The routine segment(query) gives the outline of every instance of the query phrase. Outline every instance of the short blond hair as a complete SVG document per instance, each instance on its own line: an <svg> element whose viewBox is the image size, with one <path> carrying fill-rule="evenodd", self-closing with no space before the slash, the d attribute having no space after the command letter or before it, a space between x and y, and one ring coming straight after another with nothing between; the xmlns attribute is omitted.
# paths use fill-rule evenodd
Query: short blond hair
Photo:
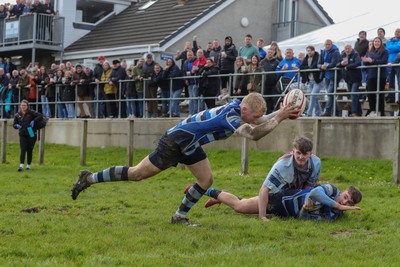
<svg viewBox="0 0 400 267"><path fill-rule="evenodd" d="M261 115L265 114L266 110L266 103L264 99L261 94L256 92L252 92L245 96L241 102L241 105L245 105L248 108L253 112Z"/></svg>

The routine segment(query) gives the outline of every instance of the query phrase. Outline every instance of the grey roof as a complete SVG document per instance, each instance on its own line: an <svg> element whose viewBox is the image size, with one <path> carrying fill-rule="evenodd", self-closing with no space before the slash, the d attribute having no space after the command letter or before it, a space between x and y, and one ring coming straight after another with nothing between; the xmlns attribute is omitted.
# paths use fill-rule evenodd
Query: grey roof
<svg viewBox="0 0 400 267"><path fill-rule="evenodd" d="M161 46L168 41L224 2L226 0L187 0L184 5L178 6L178 0L160 0L144 11L139 11L139 8L145 3L134 3L123 11L102 24L83 37L66 48L66 52L101 49L135 45L159 43Z"/></svg>

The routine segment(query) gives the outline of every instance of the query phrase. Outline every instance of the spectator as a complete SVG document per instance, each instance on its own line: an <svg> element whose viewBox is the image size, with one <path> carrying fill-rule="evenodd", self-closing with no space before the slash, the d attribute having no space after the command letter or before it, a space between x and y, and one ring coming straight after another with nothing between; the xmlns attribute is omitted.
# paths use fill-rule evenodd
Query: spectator
<svg viewBox="0 0 400 267"><path fill-rule="evenodd" d="M199 93L204 97L204 101L208 109L214 108L216 105L215 103L217 94L218 94L220 86L219 79L218 77L209 77L212 75L216 75L220 72L218 67L210 57L206 61L206 65L202 67L197 71L196 75L200 75L201 77L199 80Z"/></svg>
<svg viewBox="0 0 400 267"><path fill-rule="evenodd" d="M132 70L130 69L126 69L126 75L125 79L129 81L123 83L122 86L122 95L125 97L126 101L126 115L128 119L132 119L136 118L136 103L134 99L137 99L137 95L135 87L135 82L133 81Z"/></svg>
<svg viewBox="0 0 400 267"><path fill-rule="evenodd" d="M245 37L245 44L239 50L239 51L238 55L244 58L247 64L251 63L251 59L253 55L257 55L258 57L260 56L258 50L258 48L252 44L252 36L249 34L248 33Z"/></svg>
<svg viewBox="0 0 400 267"><path fill-rule="evenodd" d="M198 87L194 78L189 78L185 80L186 87L187 85L190 100L189 101L189 115L193 115L198 112L198 100L197 98L199 94L198 93ZM193 52L191 51L186 52L187 58L184 63L182 73L183 71L184 76L192 76L192 71L194 63L196 59ZM165 114L164 111L163 114Z"/></svg>
<svg viewBox="0 0 400 267"><path fill-rule="evenodd" d="M6 74L5 73L3 68L0 68L0 103L6 103L6 99L8 94L8 88L9 80ZM0 111L0 116L3 118L8 118L9 116L8 111L7 113L6 106L4 105L0 105L1 110Z"/></svg>
<svg viewBox="0 0 400 267"><path fill-rule="evenodd" d="M109 118L117 118L118 115L117 110L116 101L115 103L117 89L116 87L110 80L112 69L109 62L105 61L103 64L104 72L102 76L100 81L104 83L105 100L107 100L106 105L106 113Z"/></svg>
<svg viewBox="0 0 400 267"><path fill-rule="evenodd" d="M199 69L206 65L206 58L202 49L198 49L196 53L196 55L197 59L194 62L192 68L191 74L196 76L199 70ZM200 96L200 90L199 83L200 79L196 79L196 82L193 90L195 91L193 92L198 92L198 95L196 96ZM201 100L199 99L197 103L198 108L197 108L199 111L204 109L203 107L204 105L203 100Z"/></svg>
<svg viewBox="0 0 400 267"><path fill-rule="evenodd" d="M101 79L102 75L104 71L103 64L106 60L105 56L101 55L98 58L98 62L95 67L93 71L93 75L96 83L97 83L95 94L91 100L97 100L101 102L97 103L93 109L93 116L98 117L96 118L101 118L105 116L105 106L103 101L105 98L104 88L104 84L100 84L99 82Z"/></svg>
<svg viewBox="0 0 400 267"><path fill-rule="evenodd" d="M377 32L377 36L381 38L384 45L386 45L387 41L388 41L385 36L385 29L383 28L378 28Z"/></svg>
<svg viewBox="0 0 400 267"><path fill-rule="evenodd" d="M61 68L57 70L57 71L55 79L56 92L57 104L58 118L65 119L69 118L68 117L66 106L64 102L64 94L66 78L64 77L64 73Z"/></svg>
<svg viewBox="0 0 400 267"><path fill-rule="evenodd" d="M2 22L2 24L4 19L8 19L10 15L9 11L8 11L4 5L0 5L0 19Z"/></svg>
<svg viewBox="0 0 400 267"><path fill-rule="evenodd" d="M175 61L181 60L180 69L182 70L184 77L186 74L184 71L184 67L185 61L186 61L188 56L186 55L190 52L195 53L196 51L190 42L185 42L185 44L184 48L182 52L178 50L176 54ZM190 94L189 89L187 84L185 82L184 88L185 92L185 96L186 98L190 97ZM187 101L189 100L186 100L183 102ZM196 36L193 37L196 38Z"/></svg>
<svg viewBox="0 0 400 267"><path fill-rule="evenodd" d="M68 70L67 70L64 75L64 79L62 79L63 88L63 92L62 101L67 102L65 103L66 111L66 118L70 119L74 119L76 117L75 106L75 101L76 99L75 94L75 90L74 86L71 85L72 81L72 72Z"/></svg>
<svg viewBox="0 0 400 267"><path fill-rule="evenodd" d="M44 93L46 98L49 103L48 105L49 109L49 117L55 118L55 104L56 96L55 83L55 79L54 75L52 71L51 70L48 74L48 81L46 85L44 87Z"/></svg>
<svg viewBox="0 0 400 267"><path fill-rule="evenodd" d="M44 24L44 40L47 40L50 42L54 41L53 40L53 16L55 16L54 3L53 5L52 0L45 0L45 3L43 4L44 14L49 15L45 17ZM49 35L46 39L46 33L50 34Z"/></svg>
<svg viewBox="0 0 400 267"><path fill-rule="evenodd" d="M367 35L366 31L360 31L359 33L359 37L355 43L354 48L358 53L361 56L359 57L364 57L368 50L368 44L369 42L366 37L367 37Z"/></svg>
<svg viewBox="0 0 400 267"><path fill-rule="evenodd" d="M209 57L211 52L213 48L213 44L212 42L208 42L206 46L206 49L202 49L203 51L204 56L207 58ZM194 36L193 39L193 46L194 52L198 53L196 52L202 47L198 46L197 41L197 36Z"/></svg>
<svg viewBox="0 0 400 267"><path fill-rule="evenodd" d="M265 75L264 88L263 96L264 95L273 95L279 92L276 91L277 77L275 71L279 64L279 62L274 56L274 50L268 47L267 52L265 58L261 61L261 65L262 67L264 72L269 72L269 73ZM265 97L265 100L267 104L267 109L266 114L269 114L273 112L275 105L275 101L274 97Z"/></svg>
<svg viewBox="0 0 400 267"><path fill-rule="evenodd" d="M47 117L48 119L51 115L50 112L50 108L48 103L49 101L45 93L46 88L45 87L49 82L49 78L45 66L41 66L40 69L37 80L38 89L41 102L43 116Z"/></svg>
<svg viewBox="0 0 400 267"><path fill-rule="evenodd" d="M43 17L42 19L38 19L36 25L36 39L39 40L44 41L45 39L45 33L46 27ZM34 0L34 2L32 5L31 12L39 15L41 14L45 14L45 7L41 2L40 0Z"/></svg>
<svg viewBox="0 0 400 267"><path fill-rule="evenodd" d="M35 143L37 138L36 133L34 126L39 120L43 119L41 114L29 108L29 104L27 100L22 100L20 106L19 112L15 115L13 123L13 128L18 129L19 133L20 153L20 165L18 169L19 172L23 170L25 161L25 153L27 156L27 163L26 170L30 170L31 166L33 151Z"/></svg>
<svg viewBox="0 0 400 267"><path fill-rule="evenodd" d="M321 77L321 72L317 71L311 72L302 72L302 79L307 85L312 94L316 94L320 93L322 80ZM311 45L306 47L307 54L301 64L300 69L304 70L317 69L318 62L319 58L319 53L315 51L315 47ZM321 116L322 110L319 101L319 95L312 95L306 114L309 118L315 114L315 116Z"/></svg>
<svg viewBox="0 0 400 267"><path fill-rule="evenodd" d="M257 46L260 57L260 60L263 60L264 59L266 55L266 51L264 50L265 42L262 38L259 38L256 43L256 47Z"/></svg>
<svg viewBox="0 0 400 267"><path fill-rule="evenodd" d="M147 117L151 118L154 117L158 117L158 113L157 94L157 90L158 88L153 86L149 86L147 82L144 85L146 91L145 92L146 99L151 99L153 100L148 100L146 101L147 107ZM153 55L149 53L149 54L146 55L144 64L143 65L143 78L148 79L150 79L152 74L154 71L154 65L158 63L153 60Z"/></svg>
<svg viewBox="0 0 400 267"><path fill-rule="evenodd" d="M26 70L21 70L20 73L21 77L18 82L17 87L21 92L22 98L23 99L28 100L29 96L30 90L31 79Z"/></svg>
<svg viewBox="0 0 400 267"><path fill-rule="evenodd" d="M191 52L195 53L196 52L193 47L191 43L189 42L185 42L185 43L183 51L179 51L179 49L176 53L175 61L181 60L181 69L183 69L184 62L186 61L187 57L187 53L191 51Z"/></svg>
<svg viewBox="0 0 400 267"><path fill-rule="evenodd" d="M222 47L221 49L220 43L218 39L214 39L212 43L213 44L212 49L208 57L210 57L215 63L218 67L220 67L220 63L221 55Z"/></svg>
<svg viewBox="0 0 400 267"><path fill-rule="evenodd" d="M263 71L262 67L260 65L260 60L258 56L254 54L251 58L251 63L247 66L246 70L249 77L249 82L247 86L248 93L256 92L261 93L261 83L262 75L260 75Z"/></svg>
<svg viewBox="0 0 400 267"><path fill-rule="evenodd" d="M20 91L18 87L17 86L21 77L20 76L17 70L14 70L9 81L8 87L12 92L12 103L14 103L13 109L15 113L18 111L18 106L21 100L22 100L22 96L20 95Z"/></svg>
<svg viewBox="0 0 400 267"><path fill-rule="evenodd" d="M18 18L23 14L23 10L25 5L25 0L16 0L16 4L13 7L11 11L11 14L9 14L13 17Z"/></svg>
<svg viewBox="0 0 400 267"><path fill-rule="evenodd" d="M397 54L400 53L400 28L397 28L394 33L394 37L389 40L386 44L386 48L389 54L388 63L393 63L396 58ZM395 82L396 70L391 68L388 68L389 82L389 87L391 91L394 91L395 86ZM395 95L393 94L389 94L387 99L386 102L390 103L394 103L395 101Z"/></svg>
<svg viewBox="0 0 400 267"><path fill-rule="evenodd" d="M92 112L91 105L87 103L90 101L89 95L89 91L86 82L86 76L84 70L83 72L83 67L81 64L77 64L75 68L75 72L73 73L72 78L71 86L73 86L76 90L78 100L79 116L81 118L88 118L92 117ZM85 112L84 104L86 106L87 106L88 113Z"/></svg>
<svg viewBox="0 0 400 267"><path fill-rule="evenodd" d="M10 78L13 71L17 69L15 65L12 62L10 57L5 57L4 60L5 58L4 68L5 72L8 77L9 78Z"/></svg>
<svg viewBox="0 0 400 267"><path fill-rule="evenodd" d="M93 102L94 99L96 99L96 88L95 81L94 72L91 68L87 67L85 67L85 81L84 83L86 87L88 92L88 96L90 101L90 106L91 110L89 110L90 116L93 118L97 117L95 112L97 103Z"/></svg>
<svg viewBox="0 0 400 267"><path fill-rule="evenodd" d="M325 85L327 89L327 93L334 93L335 83L335 72L327 69L336 67L340 60L340 54L338 48L333 44L332 40L328 39L324 42L325 49L321 53L317 66L322 70L325 80ZM320 116L332 116L333 111L334 99L335 95L328 95L328 100L326 104L324 113ZM338 115L339 113L338 106L336 102L336 113L333 115ZM336 80L338 83L340 80L340 76L338 72L338 76Z"/></svg>
<svg viewBox="0 0 400 267"><path fill-rule="evenodd" d="M132 77L135 82L135 86L137 94L137 98L140 100L138 101L139 107L139 113L137 117L142 118L144 110L143 105L143 101L139 99L143 99L144 95L143 78L143 69L144 59L142 58L140 59L139 59L135 67L133 68L132 73Z"/></svg>
<svg viewBox="0 0 400 267"><path fill-rule="evenodd" d="M230 96L231 97L227 88L223 88L220 90L220 94L217 98L217 105L223 105L227 104L230 100Z"/></svg>
<svg viewBox="0 0 400 267"><path fill-rule="evenodd" d="M278 43L276 41L272 41L270 45L270 48L273 49L274 53L274 57L279 61L282 61L283 60L283 56L282 52L279 47Z"/></svg>
<svg viewBox="0 0 400 267"><path fill-rule="evenodd" d="M296 71L300 69L300 61L295 57L294 56L293 49L289 48L287 48L285 52L285 58L281 61L276 69L278 71L292 71L290 72L278 73L278 75L282 80L282 84L284 84L284 88L280 89L284 90L290 82L296 82L297 80L297 76L298 72Z"/></svg>
<svg viewBox="0 0 400 267"><path fill-rule="evenodd" d="M382 41L378 36L373 39L373 45L372 49L367 52L366 56L361 58L365 65L382 65L388 63L389 54ZM380 68L368 68L368 75L367 90L370 92L375 92L384 91L386 82L387 74L387 67L382 67ZM381 116L385 116L384 109L384 94L369 94L368 97L370 108L368 116L373 117L381 115ZM376 113L377 109L381 113L379 114ZM378 108L376 106L378 96ZM380 72L379 75L379 81L378 78L378 71Z"/></svg>
<svg viewBox="0 0 400 267"><path fill-rule="evenodd" d="M238 56L238 52L234 44L231 36L227 36L226 38L225 36L225 44L221 52L220 70L220 74L231 74L235 72L235 65L236 57ZM232 89L232 82L233 84L232 80L230 85L229 83L229 88L228 85L229 77L225 76L221 78L221 86L224 88Z"/></svg>
<svg viewBox="0 0 400 267"><path fill-rule="evenodd" d="M174 117L180 117L180 108L179 104L181 96L183 89L183 79L173 79L172 83L168 81L168 83L171 87L171 83L173 88L169 88L169 91L172 92L171 99L171 116ZM182 73L178 66L175 63L173 59L168 59L167 62L167 66L166 66L163 74L163 78L168 79L180 77L182 77Z"/></svg>
<svg viewBox="0 0 400 267"><path fill-rule="evenodd" d="M169 105L170 99L170 81L166 80L164 75L164 71L158 63L154 67L154 72L152 75L151 80L150 82L154 83L154 86L159 87L161 90L160 95L161 93L162 103L162 117L169 117L170 113L170 103ZM193 51L188 51L187 56L193 55Z"/></svg>
<svg viewBox="0 0 400 267"><path fill-rule="evenodd" d="M120 93L122 92L122 88L121 88L123 83L119 82L122 81L126 79L126 72L124 68L120 66L120 61L118 60L113 60L113 69L110 75L110 82L108 83L113 83L116 89L116 99L120 99L119 103L121 112L120 117L125 118L126 110L126 106L125 97ZM116 102L115 105L118 106L118 102Z"/></svg>
<svg viewBox="0 0 400 267"><path fill-rule="evenodd" d="M346 44L344 50L341 54L341 61L336 66L343 69L343 77L347 84L347 89L354 93L358 91L362 81L362 77L361 70L358 68L361 64L361 59L357 51L354 50L350 44ZM356 94L351 95L352 100L351 117L357 117L362 116L362 112L361 107L359 100L360 100L360 95Z"/></svg>
<svg viewBox="0 0 400 267"><path fill-rule="evenodd" d="M237 57L236 62L236 68L237 66L236 72L237 74L241 74L243 75L236 75L234 84L233 95L238 96L244 96L248 94L247 87L249 79L249 76L243 74L248 73L247 72L247 68L245 60L241 57Z"/></svg>

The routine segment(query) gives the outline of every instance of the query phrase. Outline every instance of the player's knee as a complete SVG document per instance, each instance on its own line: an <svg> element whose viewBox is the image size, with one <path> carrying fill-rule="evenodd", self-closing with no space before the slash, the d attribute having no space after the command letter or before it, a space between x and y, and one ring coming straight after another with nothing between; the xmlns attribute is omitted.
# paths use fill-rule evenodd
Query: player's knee
<svg viewBox="0 0 400 267"><path fill-rule="evenodd" d="M129 168L128 175L128 179L131 181L140 181L144 179L146 177L140 172L141 171L137 169L139 168L133 167L131 168Z"/></svg>

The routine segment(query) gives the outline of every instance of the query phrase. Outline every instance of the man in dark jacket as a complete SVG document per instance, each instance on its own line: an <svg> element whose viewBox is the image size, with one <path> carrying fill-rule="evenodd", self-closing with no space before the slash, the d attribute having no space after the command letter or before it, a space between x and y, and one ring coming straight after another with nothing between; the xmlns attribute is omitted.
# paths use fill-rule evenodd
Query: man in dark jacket
<svg viewBox="0 0 400 267"><path fill-rule="evenodd" d="M91 96L90 97L92 101L95 100L99 100L98 109L98 113L96 109L93 109L93 116L96 117L100 118L104 117L105 111L105 109L104 102L100 101L106 99L105 98L104 88L104 84L99 84L97 89L96 87L95 91L95 95ZM95 82L100 81L103 73L104 72L103 65L106 59L105 56L101 55L98 58L99 63L97 64L96 65L93 71L93 74Z"/></svg>
<svg viewBox="0 0 400 267"><path fill-rule="evenodd" d="M358 92L360 84L362 80L361 69L357 68L361 65L361 59L358 53L350 44L346 44L344 50L341 54L341 61L336 66L343 69L343 77L347 84L347 88L352 92ZM355 117L362 116L361 106L359 102L360 96L356 94L351 95L352 101L352 105L351 116Z"/></svg>
<svg viewBox="0 0 400 267"><path fill-rule="evenodd" d="M78 105L80 113L80 117L83 118L87 118L92 116L92 112L91 107L87 102L82 102L84 101L88 101L90 100L88 87L86 85L86 76L84 71L82 65L78 64L75 68L75 72L73 73L72 78L71 86L75 86L77 91L78 101ZM91 114L86 114L83 105L84 103L89 109L89 113Z"/></svg>
<svg viewBox="0 0 400 267"><path fill-rule="evenodd" d="M122 94L122 84L120 84L120 81L125 80L126 76L126 72L124 68L121 65L119 60L113 60L113 69L110 75L110 82L114 84L117 89L117 92L116 99L121 99L120 104L121 113L119 117L124 118L126 117L126 103L125 99L126 99Z"/></svg>
<svg viewBox="0 0 400 267"><path fill-rule="evenodd" d="M238 52L234 44L231 36L227 36L225 39L225 44L222 50L221 54L220 63L219 62L220 68L220 74L231 74L235 72L235 63ZM229 79L228 75L224 77L221 77L221 82L222 88L226 88L229 89L232 88L233 81L232 80L228 88L227 86Z"/></svg>
<svg viewBox="0 0 400 267"><path fill-rule="evenodd" d="M263 69L263 71L268 72L274 72L279 64L279 60L277 60L274 56L274 50L270 48L267 51L265 58L261 61L261 65ZM277 79L277 75L274 73L265 74L264 89L263 95L272 95L277 93L276 87ZM267 104L267 110L266 114L269 114L273 112L275 105L275 101L277 100L273 97L266 97L265 100Z"/></svg>
<svg viewBox="0 0 400 267"><path fill-rule="evenodd" d="M359 33L359 37L355 43L354 48L358 53L360 57L363 57L367 53L369 45L369 42L366 37L367 37L367 35L366 31L360 31Z"/></svg>
<svg viewBox="0 0 400 267"><path fill-rule="evenodd" d="M158 63L154 61L153 57L154 56L150 53L146 55L144 64L143 65L143 78L150 80L151 76L154 72L154 66ZM147 117L158 117L158 105L157 100L147 100L146 102L147 106L147 110L148 112ZM145 97L147 99L156 99L157 97L157 87L151 85L147 82L144 83Z"/></svg>

